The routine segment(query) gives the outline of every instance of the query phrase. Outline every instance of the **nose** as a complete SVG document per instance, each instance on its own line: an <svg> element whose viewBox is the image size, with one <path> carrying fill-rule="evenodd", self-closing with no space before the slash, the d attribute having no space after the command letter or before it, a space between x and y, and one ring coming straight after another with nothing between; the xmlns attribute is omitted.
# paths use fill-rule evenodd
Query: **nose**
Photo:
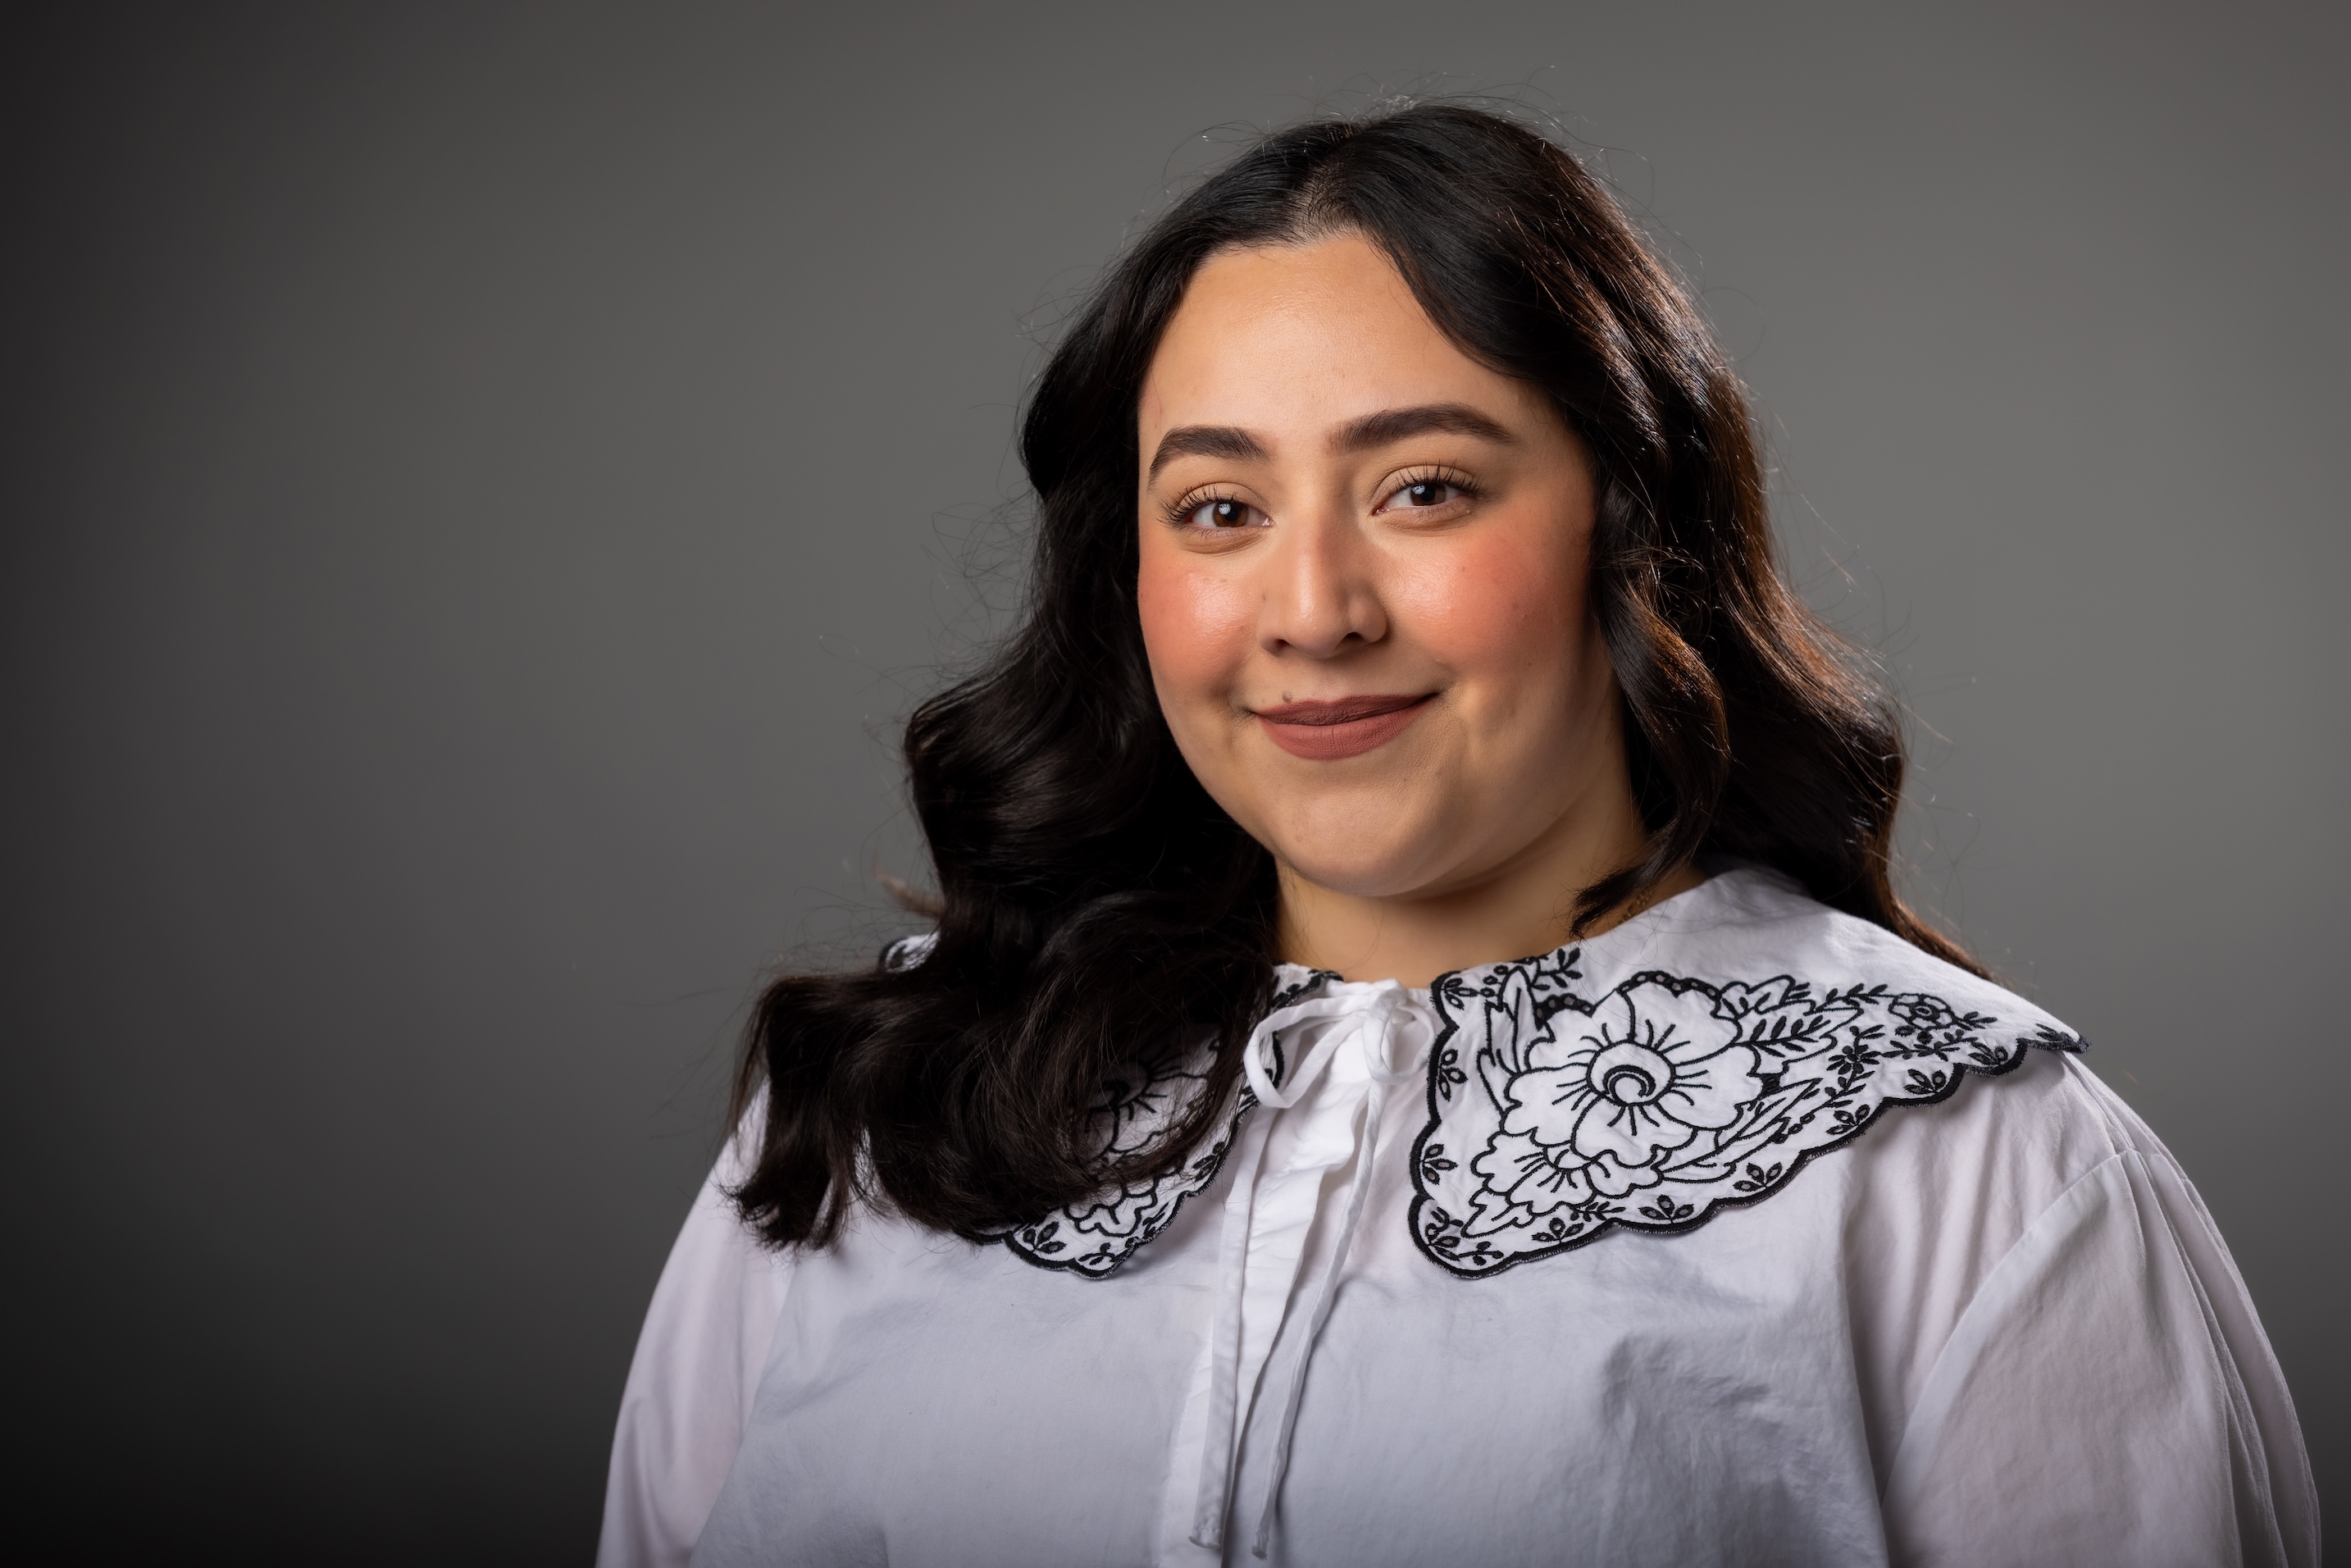
<svg viewBox="0 0 2351 1568"><path fill-rule="evenodd" d="M1266 554L1259 612L1259 641L1265 651L1277 655L1289 652L1323 660L1383 640L1390 628L1379 591L1376 550L1348 517L1335 507L1295 510L1275 531L1274 549Z"/></svg>

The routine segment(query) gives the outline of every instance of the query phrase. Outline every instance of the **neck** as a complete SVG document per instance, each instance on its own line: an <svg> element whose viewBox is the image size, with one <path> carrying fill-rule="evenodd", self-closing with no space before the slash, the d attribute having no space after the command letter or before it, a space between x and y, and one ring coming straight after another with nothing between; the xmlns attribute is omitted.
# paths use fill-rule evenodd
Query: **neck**
<svg viewBox="0 0 2351 1568"><path fill-rule="evenodd" d="M1573 939L1593 937L1667 898L1699 884L1705 876L1686 862L1640 895L1575 927L1573 909L1583 889L1641 859L1646 839L1628 794L1601 822L1564 821L1506 863L1456 886L1385 896L1347 894L1309 882L1286 864L1280 865L1280 943L1285 959L1354 980L1395 979L1410 987L1426 987L1440 973L1547 952Z"/></svg>

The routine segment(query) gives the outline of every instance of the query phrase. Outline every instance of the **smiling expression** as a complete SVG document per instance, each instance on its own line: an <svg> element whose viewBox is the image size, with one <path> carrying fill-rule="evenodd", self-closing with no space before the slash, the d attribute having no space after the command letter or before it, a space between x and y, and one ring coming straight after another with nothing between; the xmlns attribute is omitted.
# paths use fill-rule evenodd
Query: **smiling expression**
<svg viewBox="0 0 2351 1568"><path fill-rule="evenodd" d="M1156 693L1180 749L1208 792L1293 874L1342 894L1386 898L1474 888L1602 796L1622 797L1624 767L1614 678L1586 602L1594 488L1583 449L1541 392L1470 360L1432 323L1385 256L1358 235L1342 235L1307 243L1223 252L1200 267L1160 342L1139 400L1140 615Z"/></svg>

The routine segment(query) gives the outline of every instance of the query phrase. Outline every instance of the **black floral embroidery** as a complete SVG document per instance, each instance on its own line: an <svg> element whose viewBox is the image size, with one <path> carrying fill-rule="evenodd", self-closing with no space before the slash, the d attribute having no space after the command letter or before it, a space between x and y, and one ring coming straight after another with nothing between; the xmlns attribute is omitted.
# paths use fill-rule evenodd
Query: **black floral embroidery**
<svg viewBox="0 0 2351 1568"><path fill-rule="evenodd" d="M1882 984L1827 987L1783 975L1758 983L1719 983L1658 971L1638 973L1592 1000L1580 993L1583 950L1567 947L1544 957L1440 976L1430 993L1442 1024L1428 1059L1428 1122L1413 1149L1411 1230L1422 1251L1451 1272L1472 1279L1593 1241L1614 1228L1677 1232L1782 1189L1812 1157L1857 1137L1889 1106L1947 1099L1969 1071L1992 1076L2015 1069L2031 1047L2078 1051L2081 1039L2037 1013L2015 1020ZM1006 1233L1005 1245L1029 1264L1097 1279L1114 1273L1213 1181L1256 1098L1244 1085L1210 1144L1166 1177L1118 1186ZM1206 1054L1144 1061L1107 1085L1094 1114L1104 1157L1134 1152L1154 1138L1206 1088ZM1287 1007L1339 977L1285 966L1270 1008ZM1275 1040L1272 1077L1282 1077L1281 1040Z"/></svg>
<svg viewBox="0 0 2351 1568"><path fill-rule="evenodd" d="M1654 970L1635 975L1593 1001L1575 994L1577 949L1530 962L1494 966L1444 977L1431 993L1444 1022L1429 1066L1429 1121L1415 1149L1412 1234L1430 1259L1470 1278L1593 1241L1611 1229L1686 1230L1722 1207L1754 1202L1784 1186L1808 1159L1862 1133L1886 1106L1948 1098L1967 1071L1993 1075L2014 1069L2030 1047L2079 1051L2081 1040L2043 1019L2003 1030L2001 1019L1928 995L1865 985L1822 988L1784 975L1755 984L1718 984Z"/></svg>
<svg viewBox="0 0 2351 1568"><path fill-rule="evenodd" d="M1246 1116L1258 1102L1244 1083L1216 1139L1176 1171L1153 1181L1109 1186L1084 1204L1067 1207L1008 1231L1002 1239L1008 1250L1030 1264L1098 1279L1111 1275L1173 1221L1185 1202L1212 1182ZM1134 1153L1150 1143L1205 1090L1209 1067L1204 1053L1186 1061L1168 1055L1141 1061L1108 1082L1092 1117L1104 1159ZM1285 966L1268 1011L1286 1007L1338 976ZM1281 1079L1280 1040L1276 1040L1273 1080Z"/></svg>

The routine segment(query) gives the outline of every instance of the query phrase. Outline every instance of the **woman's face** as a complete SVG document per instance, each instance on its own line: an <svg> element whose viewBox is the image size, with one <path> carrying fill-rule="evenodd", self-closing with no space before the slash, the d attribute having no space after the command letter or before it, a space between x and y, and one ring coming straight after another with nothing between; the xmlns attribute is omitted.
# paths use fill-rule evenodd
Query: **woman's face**
<svg viewBox="0 0 2351 1568"><path fill-rule="evenodd" d="M1472 361L1433 325L1384 255L1353 235L1220 254L1198 269L1162 340L1140 396L1140 612L1158 699L1183 754L1208 792L1297 878L1355 898L1407 898L1476 890L1546 839L1574 833L1573 820L1626 800L1614 677L1586 604L1594 489L1583 447L1540 392Z"/></svg>

